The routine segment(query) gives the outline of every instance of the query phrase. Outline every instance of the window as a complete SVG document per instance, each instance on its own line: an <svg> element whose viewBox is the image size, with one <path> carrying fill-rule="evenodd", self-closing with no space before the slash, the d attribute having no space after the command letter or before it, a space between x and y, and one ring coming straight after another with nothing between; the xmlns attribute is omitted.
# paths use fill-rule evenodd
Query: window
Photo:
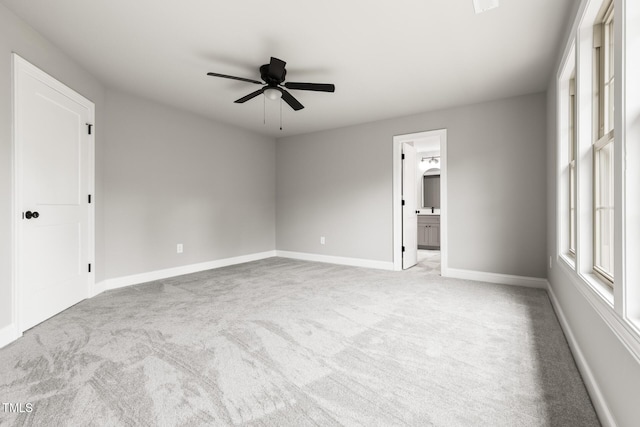
<svg viewBox="0 0 640 427"><path fill-rule="evenodd" d="M557 105L559 130L558 139L559 143L557 151L559 171L558 206L559 212L558 229L562 231L558 233L558 250L568 265L575 269L577 265L578 225L579 202L578 191L579 156L578 145L578 93L576 85L577 68L576 45L572 43L558 73L557 88L558 92ZM591 147L589 142L585 148Z"/></svg>
<svg viewBox="0 0 640 427"><path fill-rule="evenodd" d="M569 234L569 254L574 257L576 253L576 171L577 132L576 111L576 89L575 70L569 82L569 107L568 130L569 163L568 167L569 171L569 192L568 190L569 200L568 204L569 208L568 230Z"/></svg>
<svg viewBox="0 0 640 427"><path fill-rule="evenodd" d="M604 8L603 18L594 28L595 65L594 70L594 98L597 114L596 122L598 130L593 145L594 167L594 199L593 210L594 232L594 257L593 270L597 275L605 280L608 285L613 286L614 250L614 139L614 36L613 1Z"/></svg>
<svg viewBox="0 0 640 427"><path fill-rule="evenodd" d="M560 270L558 278L553 278L552 288L565 281L571 282L636 358L640 358L640 262L640 200L638 189L640 185L640 95L640 52L637 45L640 40L640 0L581 0L581 12L577 15L557 72L556 89L556 142L557 168L556 183L557 257Z"/></svg>

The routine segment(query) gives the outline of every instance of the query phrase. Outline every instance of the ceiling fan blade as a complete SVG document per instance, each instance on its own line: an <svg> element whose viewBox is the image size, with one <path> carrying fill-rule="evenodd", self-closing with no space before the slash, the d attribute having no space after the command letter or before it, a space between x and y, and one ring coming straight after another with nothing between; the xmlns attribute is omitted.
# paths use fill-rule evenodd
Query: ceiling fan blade
<svg viewBox="0 0 640 427"><path fill-rule="evenodd" d="M256 80L255 80L239 77L221 74L210 72L206 75L211 76L220 77L230 79L242 81L257 84L262 84L264 83Z"/></svg>
<svg viewBox="0 0 640 427"><path fill-rule="evenodd" d="M272 77L280 81L284 80L285 72L285 68L286 62L272 56L269 65L268 74Z"/></svg>
<svg viewBox="0 0 640 427"><path fill-rule="evenodd" d="M235 101L233 102L238 103L243 103L251 99L252 99L261 94L264 92L264 88L262 88L258 90Z"/></svg>
<svg viewBox="0 0 640 427"><path fill-rule="evenodd" d="M282 98L292 109L296 111L300 110L304 108L304 106L286 90L281 90L282 92Z"/></svg>
<svg viewBox="0 0 640 427"><path fill-rule="evenodd" d="M298 90L316 91L325 92L335 92L335 85L331 84L306 83L291 82L286 82L284 85L287 89Z"/></svg>

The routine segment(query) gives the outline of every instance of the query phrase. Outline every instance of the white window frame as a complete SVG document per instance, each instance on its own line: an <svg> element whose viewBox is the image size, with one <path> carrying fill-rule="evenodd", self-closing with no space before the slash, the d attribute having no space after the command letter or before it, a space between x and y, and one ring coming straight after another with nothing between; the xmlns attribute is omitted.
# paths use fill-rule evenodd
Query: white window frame
<svg viewBox="0 0 640 427"><path fill-rule="evenodd" d="M601 16L594 27L594 104L597 105L595 121L598 127L597 137L593 144L593 203L592 207L593 235L593 271L596 277L612 289L614 285L614 269L615 255L611 254L612 259L609 271L599 262L605 249L600 238L602 234L599 219L605 210L613 210L612 214L615 215L615 199L613 182L616 173L614 164L608 169L602 167L600 161L600 153L611 144L615 153L614 134L614 105L613 90L615 75L613 44L615 26L614 25L614 1L610 0L602 9ZM601 196L600 191L602 187L601 182L603 178L601 174L602 169L607 170L612 169L608 178L609 191L614 200L612 207L600 205ZM611 229L604 232L610 236L611 245L608 251L613 251L615 244L615 231Z"/></svg>
<svg viewBox="0 0 640 427"><path fill-rule="evenodd" d="M571 247L571 188L571 142L576 140L577 129L571 126L572 117L574 126L577 122L576 109L572 109L571 102L575 97L575 80L576 60L575 46L573 42L557 76L558 91L557 95L558 111L558 164L559 170L558 207L559 211L558 222L558 253L571 268L575 268L576 257L575 252ZM576 165L577 161L572 163Z"/></svg>
<svg viewBox="0 0 640 427"><path fill-rule="evenodd" d="M615 259L615 255L612 256L613 260L609 271L599 264L599 260L602 255L604 248L600 240L601 232L598 221L599 215L602 215L605 210L612 210L615 214L615 201L613 207L603 206L600 205L600 191L602 187L600 182L602 168L599 157L603 149L610 146L615 153L615 147L612 132L611 133L595 142L593 148L594 164L593 168L594 172L594 194L593 215L592 213L594 230L593 249L594 253L593 258L593 270L597 277L602 280L607 285L613 288L614 284L614 277L613 272ZM614 196L614 188L613 184L615 172L615 167L611 167L610 175L607 180L610 194ZM607 230L611 237L611 251L615 245L615 233L613 229Z"/></svg>
<svg viewBox="0 0 640 427"><path fill-rule="evenodd" d="M568 104L568 110L569 114L568 121L568 139L567 143L569 152L568 159L568 212L569 216L568 221L568 255L575 260L576 255L577 227L577 173L576 169L577 161L577 111L575 65L575 61L572 74L569 81Z"/></svg>
<svg viewBox="0 0 640 427"><path fill-rule="evenodd" d="M620 168L620 172L615 183L617 200L621 200L618 227L616 235L620 239L619 248L620 254L616 253L617 267L621 273L622 279L620 286L616 283L616 311L640 338L640 264L637 260L640 256L640 199L638 192L640 181L640 126L638 119L640 115L640 81L637 77L640 73L640 52L638 48L640 37L640 28L637 24L637 18L640 14L640 3L636 0L616 0L615 20L617 24L615 33L616 42L621 41L615 52L620 54L615 57L616 75L615 95L617 99L615 116L616 142L620 148L616 159Z"/></svg>
<svg viewBox="0 0 640 427"><path fill-rule="evenodd" d="M602 21L604 5L608 0L581 0L558 71L557 90L557 133L556 137L557 169L557 234L556 264L551 264L552 268L559 266L561 281L551 287L562 286L565 280L574 286L635 359L640 361L640 263L636 262L640 255L640 198L637 191L640 186L640 136L640 80L633 77L640 75L640 28L636 21L640 13L640 3L636 0L616 0L613 12L615 25L614 31L615 47L614 69L615 73L613 127L615 131L614 168L615 231L614 236L614 267L615 287L609 287L593 271L593 240L594 164L593 160L594 142L604 137L613 138L614 132L600 132L599 105L594 102L594 94L601 91L593 85L596 80L594 65L594 26ZM566 137L567 131L567 100L568 74L564 72L575 53L576 69L577 133L576 173L577 179L577 239L575 260L568 256L567 227L568 182L567 175L568 154Z"/></svg>

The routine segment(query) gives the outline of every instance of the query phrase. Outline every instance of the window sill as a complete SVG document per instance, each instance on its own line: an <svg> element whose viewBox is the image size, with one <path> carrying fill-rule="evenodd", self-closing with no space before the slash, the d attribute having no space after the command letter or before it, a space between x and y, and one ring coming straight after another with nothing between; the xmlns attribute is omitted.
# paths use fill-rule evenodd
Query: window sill
<svg viewBox="0 0 640 427"><path fill-rule="evenodd" d="M584 274L580 273L579 276L591 289L593 291L608 304L608 305L613 311L614 305L614 300L613 291L609 284L606 283L605 280L598 276L597 274L593 273Z"/></svg>
<svg viewBox="0 0 640 427"><path fill-rule="evenodd" d="M628 326L634 334L635 333L639 338L640 336L640 317L636 317L638 318L627 318L626 320L629 326Z"/></svg>
<svg viewBox="0 0 640 427"><path fill-rule="evenodd" d="M560 254L560 259L566 264L565 268L566 267L570 268L574 273L576 269L575 259L572 255L568 254Z"/></svg>
<svg viewBox="0 0 640 427"><path fill-rule="evenodd" d="M587 301L599 316L617 337L639 364L640 362L640 318L623 318L614 310L612 289L594 274L583 274L577 273L565 256L561 255L558 257L563 261L558 263L560 268L577 290L584 296Z"/></svg>
<svg viewBox="0 0 640 427"><path fill-rule="evenodd" d="M594 294L601 299L613 310L614 306L613 293L612 288L602 279L594 273L583 274L576 271L576 265L575 260L568 254L562 254L558 257L562 260L562 265L567 272L573 279L578 281L577 285L589 288L592 292Z"/></svg>

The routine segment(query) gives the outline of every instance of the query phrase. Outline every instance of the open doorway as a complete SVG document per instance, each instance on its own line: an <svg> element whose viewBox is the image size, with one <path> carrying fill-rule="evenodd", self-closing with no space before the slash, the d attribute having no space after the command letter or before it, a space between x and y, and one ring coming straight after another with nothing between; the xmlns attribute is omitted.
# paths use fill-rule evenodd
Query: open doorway
<svg viewBox="0 0 640 427"><path fill-rule="evenodd" d="M394 270L407 269L406 255L413 256L413 252L417 251L416 261L419 268L424 269L429 273L446 275L447 267L447 194L446 129L442 129L394 136L393 141L393 207L394 237L393 242ZM405 150L409 144L415 152L415 165L406 165L407 155L403 161L403 146ZM415 169L415 182L407 186L406 172L408 167ZM415 219L411 218L405 211L407 206L415 206ZM417 229L417 236L407 236L407 231Z"/></svg>

